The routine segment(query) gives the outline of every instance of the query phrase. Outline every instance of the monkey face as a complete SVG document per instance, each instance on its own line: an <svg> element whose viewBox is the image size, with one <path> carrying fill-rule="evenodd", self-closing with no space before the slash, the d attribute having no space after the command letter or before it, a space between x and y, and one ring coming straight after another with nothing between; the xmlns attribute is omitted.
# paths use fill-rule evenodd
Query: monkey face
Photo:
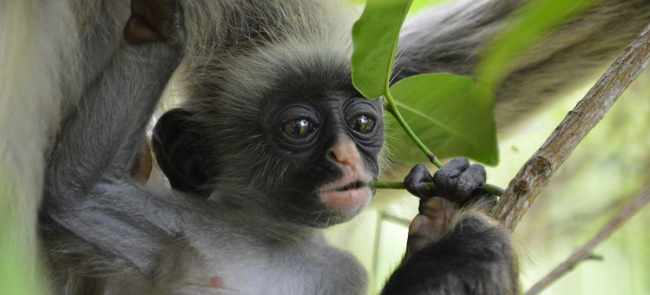
<svg viewBox="0 0 650 295"><path fill-rule="evenodd" d="M294 89L291 93L273 93L257 101L258 105L224 104L213 113L191 111L180 109L173 110L162 116L155 129L154 146L158 160L173 188L206 198L214 191L219 191L220 200L238 204L240 208L254 208L255 213L263 211L273 217L296 224L323 227L350 219L362 210L368 204L373 193L366 185L376 179L379 172L378 158L384 142L384 128L381 101L369 101L353 90L296 93Z"/></svg>
<svg viewBox="0 0 650 295"><path fill-rule="evenodd" d="M377 178L379 171L378 158L384 142L383 110L380 100L372 101L365 99L352 87L348 63L335 63L326 58L316 58L303 51L309 56L297 63L276 63L282 60L294 60L293 56L271 59L267 54L258 64L273 63L273 68L257 67L248 69L247 75L237 74L227 81L239 85L214 85L215 92L208 98L203 92L197 93L201 98L190 102L183 111L176 111L177 116L162 116L155 131L159 140L154 140L154 149L162 151L163 157L157 156L159 163L169 162L165 171L173 188L204 197L215 196L209 200L236 205L229 207L237 208L292 224L323 227L344 221L356 215L367 205L373 193L366 185ZM275 54L285 54L292 51L281 50ZM250 74L257 78L239 79ZM272 75L264 70L273 69Z"/></svg>
<svg viewBox="0 0 650 295"><path fill-rule="evenodd" d="M278 188L277 195L283 197L286 202L281 210L300 223L307 223L313 226L325 226L346 220L356 215L368 204L373 193L366 185L371 181L376 180L379 170L378 165L378 156L383 144L383 127L382 110L380 101L371 101L342 92L335 92L320 96L302 98L299 102L288 100L284 103L277 103L264 119L264 133L270 147L276 157L285 164L283 185Z"/></svg>

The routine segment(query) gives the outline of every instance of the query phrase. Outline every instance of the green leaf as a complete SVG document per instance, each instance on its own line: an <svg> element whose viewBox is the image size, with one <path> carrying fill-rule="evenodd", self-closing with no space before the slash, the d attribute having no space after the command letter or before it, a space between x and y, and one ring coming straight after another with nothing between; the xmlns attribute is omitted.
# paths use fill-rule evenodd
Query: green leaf
<svg viewBox="0 0 650 295"><path fill-rule="evenodd" d="M361 93L365 97L369 99L376 99L383 95L387 90L392 71L400 29L411 4L411 0L369 0L360 19L354 25L352 31L354 50L351 60L352 81L354 85Z"/></svg>
<svg viewBox="0 0 650 295"><path fill-rule="evenodd" d="M426 9L438 4L446 2L448 2L451 0L413 0L413 2L410 8L409 13L417 12L420 10Z"/></svg>
<svg viewBox="0 0 650 295"><path fill-rule="evenodd" d="M516 57L521 55L531 48L546 34L559 25L569 20L574 16L599 0L532 0L516 11L503 32L497 34L497 39L493 40L483 57L477 70L477 80L486 85L491 89L497 89L510 72L512 63L516 62Z"/></svg>
<svg viewBox="0 0 650 295"><path fill-rule="evenodd" d="M451 0L413 0L410 8L409 13L416 12L420 10L429 8L435 5L446 2L453 1ZM349 3L357 5L365 5L366 1L367 0L347 0Z"/></svg>
<svg viewBox="0 0 650 295"><path fill-rule="evenodd" d="M392 145L401 153L393 159L408 162L419 162L422 158L421 151L426 155L432 155L426 145L434 143L434 153L440 157L462 155L489 164L495 164L499 161L496 143L496 127L493 119L494 105L494 97L486 88L474 85L471 80L447 74L437 74L416 76L401 81L391 88L393 95L388 89L396 51L399 31L412 1L402 0L369 0L363 14L353 27L353 38L354 50L351 61L352 79L354 85L366 98L375 99L385 95L389 110L400 120L399 106L412 118L406 123L413 124L415 133L408 134L409 128L407 124L402 126L407 133L402 132L397 135L399 140ZM422 145L415 134L424 134ZM440 168L441 163L434 158L429 159ZM414 146L411 140L418 142L418 147ZM395 102L394 97L400 102Z"/></svg>
<svg viewBox="0 0 650 295"><path fill-rule="evenodd" d="M460 77L449 74L427 74L410 77L400 81L389 89L409 126L437 157L444 158L456 156L464 156L489 165L496 165L498 161L498 149L496 135L496 124L493 118L495 102L494 96L489 89L465 77ZM409 163L423 162L422 153L404 132L399 130L388 134L387 138L389 145L394 152L392 157L394 161ZM391 122L391 130L398 126L395 122Z"/></svg>

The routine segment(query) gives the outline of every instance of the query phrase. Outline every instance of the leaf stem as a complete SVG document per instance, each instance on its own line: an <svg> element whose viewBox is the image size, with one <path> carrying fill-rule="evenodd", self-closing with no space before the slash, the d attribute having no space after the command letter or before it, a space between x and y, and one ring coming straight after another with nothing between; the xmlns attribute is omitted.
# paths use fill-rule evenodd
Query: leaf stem
<svg viewBox="0 0 650 295"><path fill-rule="evenodd" d="M368 184L369 187L377 189L405 189L405 186L403 182L386 182L376 181ZM483 184L479 189L490 194L499 196L503 195L504 191L502 188L489 184ZM433 183L426 183L430 190L434 190L438 190Z"/></svg>
<svg viewBox="0 0 650 295"><path fill-rule="evenodd" d="M404 119L399 111L395 102L387 88L384 95L386 99L386 103L384 107L387 111L391 113L401 126L408 135L422 151L426 155L430 162L439 168L442 167L442 163L438 159L421 141L415 134L411 129Z"/></svg>
<svg viewBox="0 0 650 295"><path fill-rule="evenodd" d="M378 189L405 189L405 186L403 182L393 182L373 181L375 182L370 182L367 187Z"/></svg>
<svg viewBox="0 0 650 295"><path fill-rule="evenodd" d="M384 96L386 100L384 107L387 111L391 113L408 135L425 154L428 157L429 161L439 168L441 168L442 164L438 159L420 140L411 129L404 119L399 111L395 102L388 88L386 88ZM404 184L400 182L374 182L370 184L370 186L377 189L405 189ZM504 194L504 190L496 186L488 184L484 184L480 189L488 193L500 196ZM427 183L430 189L434 190L436 189L433 183Z"/></svg>

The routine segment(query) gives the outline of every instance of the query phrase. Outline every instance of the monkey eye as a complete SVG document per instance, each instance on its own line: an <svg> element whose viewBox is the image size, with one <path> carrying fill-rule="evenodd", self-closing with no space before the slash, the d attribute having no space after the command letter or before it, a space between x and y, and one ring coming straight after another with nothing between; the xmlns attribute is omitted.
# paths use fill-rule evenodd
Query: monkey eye
<svg viewBox="0 0 650 295"><path fill-rule="evenodd" d="M348 121L348 127L362 134L366 134L372 132L375 126L375 122L374 118L364 114L360 114L353 117L349 120Z"/></svg>
<svg viewBox="0 0 650 295"><path fill-rule="evenodd" d="M308 119L304 118L300 118L298 119L292 120L285 123L282 127L282 132L290 138L299 139L303 138L309 135L316 129L316 125Z"/></svg>

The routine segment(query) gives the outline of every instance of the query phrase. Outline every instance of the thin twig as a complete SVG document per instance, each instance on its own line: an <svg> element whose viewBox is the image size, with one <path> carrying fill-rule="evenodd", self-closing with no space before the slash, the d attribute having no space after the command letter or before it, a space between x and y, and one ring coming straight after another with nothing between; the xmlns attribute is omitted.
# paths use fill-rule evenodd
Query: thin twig
<svg viewBox="0 0 650 295"><path fill-rule="evenodd" d="M603 117L613 104L634 79L645 69L648 63L650 50L649 34L650 24L643 31L626 49L622 56L614 63L587 94L565 118L535 154L526 163L511 182L505 193L491 212L493 216L502 222L506 228L513 230L539 194L547 185L551 177L569 156L578 144Z"/></svg>
<svg viewBox="0 0 650 295"><path fill-rule="evenodd" d="M622 226L628 219L634 215L650 202L650 189L648 189L634 200L633 202L624 209L606 225L590 240L584 246L573 252L569 258L558 266L547 275L528 290L524 295L531 295L538 294L559 278L574 268L583 261L589 259L597 258L599 256L594 256L592 252L596 246L609 237L614 231Z"/></svg>

